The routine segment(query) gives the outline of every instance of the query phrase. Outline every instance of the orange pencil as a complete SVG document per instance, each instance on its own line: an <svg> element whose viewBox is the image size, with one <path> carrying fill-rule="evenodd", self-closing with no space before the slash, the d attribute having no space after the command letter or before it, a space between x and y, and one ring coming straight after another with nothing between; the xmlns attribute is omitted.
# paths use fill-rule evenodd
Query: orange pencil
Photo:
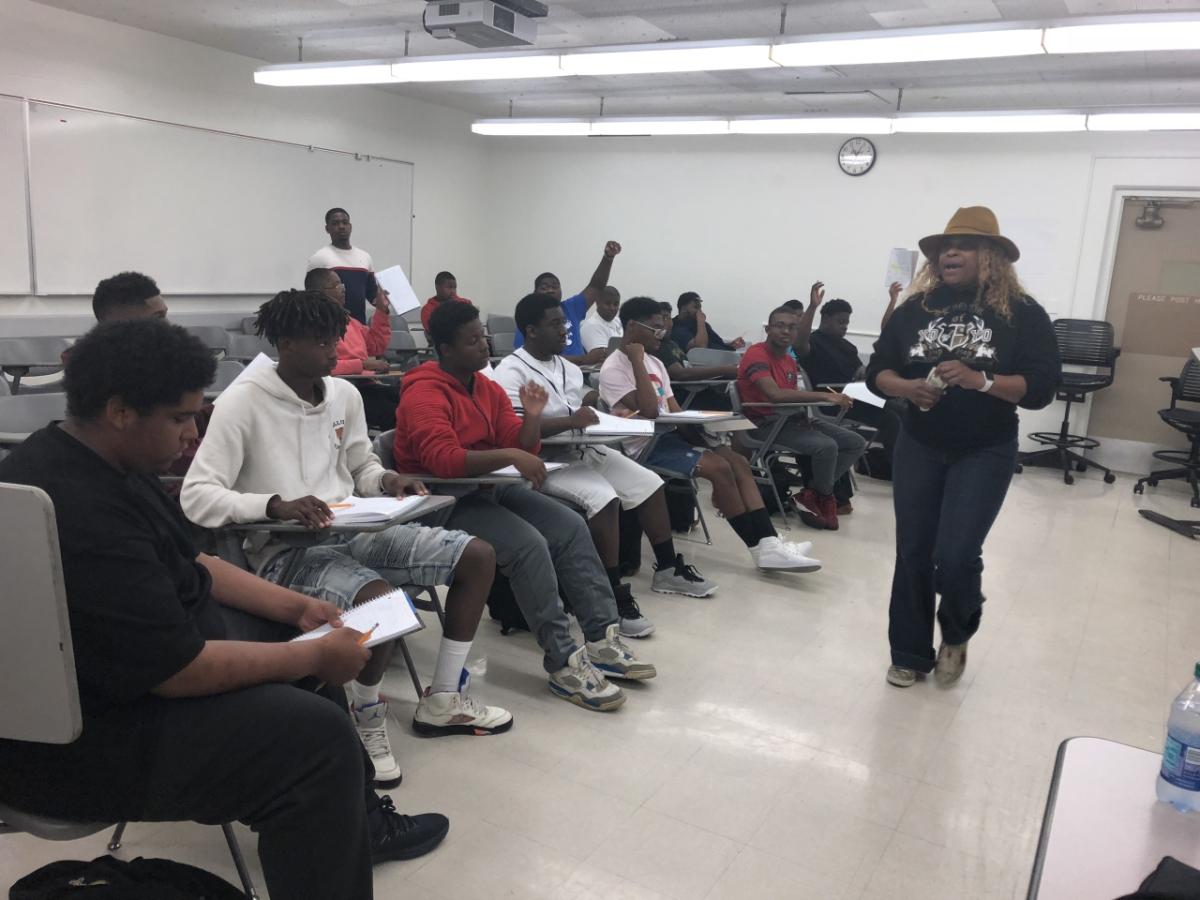
<svg viewBox="0 0 1200 900"><path fill-rule="evenodd" d="M364 646L368 642L376 628L378 627L379 623L375 623L370 629L359 637L357 642L359 646Z"/></svg>

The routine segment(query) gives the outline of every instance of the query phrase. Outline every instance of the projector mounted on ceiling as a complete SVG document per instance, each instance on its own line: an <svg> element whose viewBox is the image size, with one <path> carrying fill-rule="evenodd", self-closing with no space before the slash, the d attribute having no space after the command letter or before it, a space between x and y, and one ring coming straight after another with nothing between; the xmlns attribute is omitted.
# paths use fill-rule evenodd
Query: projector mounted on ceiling
<svg viewBox="0 0 1200 900"><path fill-rule="evenodd" d="M548 6L536 0L466 0L463 2L427 2L424 17L425 28L434 38L455 39L476 47L487 48L534 44L538 29L533 19L547 16Z"/></svg>

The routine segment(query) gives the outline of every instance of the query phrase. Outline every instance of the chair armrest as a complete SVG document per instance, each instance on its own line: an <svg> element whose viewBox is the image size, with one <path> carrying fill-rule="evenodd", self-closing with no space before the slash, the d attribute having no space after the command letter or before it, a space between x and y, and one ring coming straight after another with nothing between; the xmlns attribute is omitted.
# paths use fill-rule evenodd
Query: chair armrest
<svg viewBox="0 0 1200 900"><path fill-rule="evenodd" d="M1162 376L1157 379L1161 382L1171 384L1173 388L1178 384L1179 380L1178 376Z"/></svg>

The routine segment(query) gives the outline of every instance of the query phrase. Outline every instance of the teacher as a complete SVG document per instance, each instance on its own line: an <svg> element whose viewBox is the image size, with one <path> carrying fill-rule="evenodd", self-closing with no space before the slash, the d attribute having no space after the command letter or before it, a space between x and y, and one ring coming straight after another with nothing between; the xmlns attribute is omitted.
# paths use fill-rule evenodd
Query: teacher
<svg viewBox="0 0 1200 900"><path fill-rule="evenodd" d="M966 664L968 643L979 627L984 597L981 591L982 546L1004 500L1017 461L1018 407L1040 409L1052 402L1061 367L1056 339L1046 310L1024 292L1012 264L1020 257L1016 244L1002 235L994 212L979 206L959 208L943 231L918 242L926 261L912 285L913 292L886 323L867 368L867 383L878 396L906 401L894 454L893 478L897 549L889 612L891 662L886 681L906 688L932 670L939 685L950 686L960 679ZM936 595L942 594L936 615L943 639L935 657L933 644Z"/></svg>

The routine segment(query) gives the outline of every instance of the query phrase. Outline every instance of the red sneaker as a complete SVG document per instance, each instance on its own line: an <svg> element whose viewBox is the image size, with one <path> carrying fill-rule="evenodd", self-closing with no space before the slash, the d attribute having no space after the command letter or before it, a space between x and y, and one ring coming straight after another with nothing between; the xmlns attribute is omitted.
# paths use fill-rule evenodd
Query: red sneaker
<svg viewBox="0 0 1200 900"><path fill-rule="evenodd" d="M831 493L831 495L818 496L818 501L821 513L825 523L825 528L829 530L838 530L839 526L838 519L837 502Z"/></svg>
<svg viewBox="0 0 1200 900"><path fill-rule="evenodd" d="M797 510L802 522L810 527L818 529L824 529L828 527L819 495L812 488L806 488L792 495L790 499Z"/></svg>

